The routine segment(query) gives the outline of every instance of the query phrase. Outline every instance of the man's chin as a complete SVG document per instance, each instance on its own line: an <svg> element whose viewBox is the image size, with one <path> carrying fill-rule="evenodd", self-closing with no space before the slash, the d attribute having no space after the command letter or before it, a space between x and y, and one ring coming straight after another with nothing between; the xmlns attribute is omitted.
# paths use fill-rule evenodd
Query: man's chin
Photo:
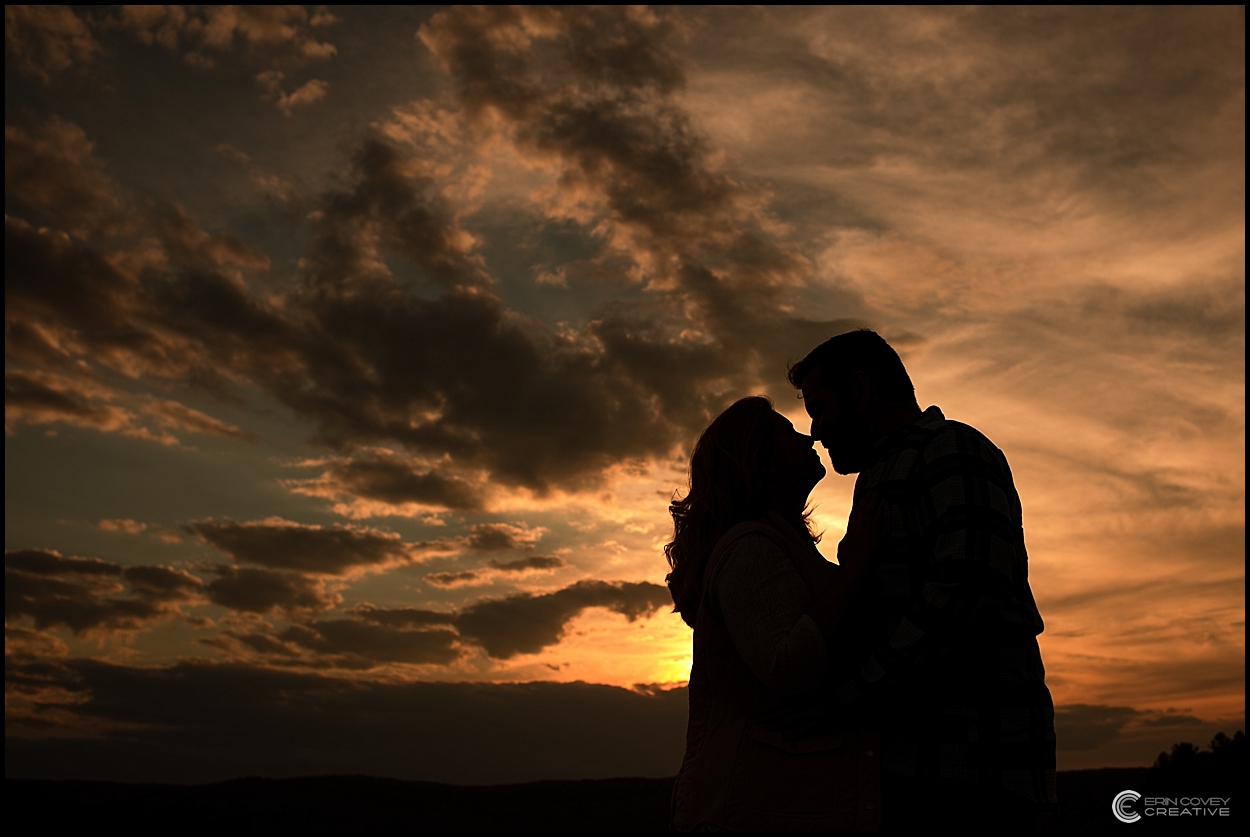
<svg viewBox="0 0 1250 837"><path fill-rule="evenodd" d="M844 476L858 473L863 470L865 457L858 451L851 452L847 451L837 451L829 450L831 464L835 472Z"/></svg>

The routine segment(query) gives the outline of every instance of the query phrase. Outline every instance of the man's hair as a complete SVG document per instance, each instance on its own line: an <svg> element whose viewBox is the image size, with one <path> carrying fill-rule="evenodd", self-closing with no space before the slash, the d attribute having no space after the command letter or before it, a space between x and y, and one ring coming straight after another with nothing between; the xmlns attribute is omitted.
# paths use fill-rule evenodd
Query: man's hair
<svg viewBox="0 0 1250 837"><path fill-rule="evenodd" d="M847 391L852 374L859 371L867 373L877 394L885 401L899 403L912 403L915 399L914 386L897 352L876 332L866 329L859 329L835 336L821 344L788 370L788 380L796 388L801 388L803 380L814 370L819 370L821 383L833 390L841 396Z"/></svg>

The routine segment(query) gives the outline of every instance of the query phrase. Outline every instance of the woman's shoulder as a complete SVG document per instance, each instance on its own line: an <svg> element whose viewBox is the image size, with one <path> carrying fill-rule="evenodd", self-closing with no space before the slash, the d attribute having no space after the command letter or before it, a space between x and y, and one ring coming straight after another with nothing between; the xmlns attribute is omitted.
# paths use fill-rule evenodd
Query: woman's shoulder
<svg viewBox="0 0 1250 837"><path fill-rule="evenodd" d="M721 568L730 563L735 563L745 557L763 556L769 558L783 558L788 560L784 544L784 539L767 521L747 521L735 525L721 537L713 551L709 565L712 575L719 575Z"/></svg>
<svg viewBox="0 0 1250 837"><path fill-rule="evenodd" d="M729 578L744 580L757 580L763 576L771 576L779 572L786 574L794 571L793 561L777 533L759 529L742 534L726 546L720 560L717 575L723 581Z"/></svg>
<svg viewBox="0 0 1250 837"><path fill-rule="evenodd" d="M776 525L773 521L765 520L749 528L744 528L740 535L724 546L717 574L722 581L729 576L750 583L762 583L763 579L773 579L788 584L792 575L815 592L825 588L839 569L820 554L813 544L802 542L788 527Z"/></svg>
<svg viewBox="0 0 1250 837"><path fill-rule="evenodd" d="M745 570L747 575L754 575L753 571L781 563L790 564L790 559L782 545L779 535L763 521L750 521L733 526L719 541L707 568L707 579L714 589L727 575L733 577L742 576Z"/></svg>
<svg viewBox="0 0 1250 837"><path fill-rule="evenodd" d="M744 556L759 556L769 558L779 558L788 560L788 556L779 542L779 536L774 533L767 533L761 529L756 529L738 536L725 547L725 558Z"/></svg>

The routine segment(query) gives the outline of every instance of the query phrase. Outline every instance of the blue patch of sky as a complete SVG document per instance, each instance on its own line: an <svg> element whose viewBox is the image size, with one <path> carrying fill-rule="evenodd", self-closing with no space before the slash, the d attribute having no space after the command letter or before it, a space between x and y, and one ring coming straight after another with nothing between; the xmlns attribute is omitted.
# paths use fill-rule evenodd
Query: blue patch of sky
<svg viewBox="0 0 1250 837"><path fill-rule="evenodd" d="M533 316L551 326L562 323L579 329L608 303L642 297L646 294L639 285L628 281L623 265L600 267L588 264L601 247L601 241L573 222L550 221L516 206L494 205L484 208L465 220L462 225L480 241L475 252L483 258L491 275L497 280L503 297L512 309ZM567 286L538 282L538 276L545 272L553 273L563 266L567 269Z"/></svg>

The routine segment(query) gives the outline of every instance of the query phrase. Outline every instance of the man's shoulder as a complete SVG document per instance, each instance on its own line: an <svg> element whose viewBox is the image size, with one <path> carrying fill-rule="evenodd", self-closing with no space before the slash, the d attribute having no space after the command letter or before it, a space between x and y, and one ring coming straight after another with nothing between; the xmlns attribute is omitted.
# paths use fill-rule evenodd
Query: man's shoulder
<svg viewBox="0 0 1250 837"><path fill-rule="evenodd" d="M921 430L919 447L923 450L926 461L950 454L990 455L994 459L1002 456L1000 449L983 433L971 425L945 417L937 407L930 407L916 424Z"/></svg>
<svg viewBox="0 0 1250 837"><path fill-rule="evenodd" d="M919 420L909 427L905 437L888 461L879 464L895 479L910 479L919 476L920 471L937 468L961 470L965 467L983 468L986 464L996 469L1007 469L1006 456L986 435L971 425L947 418L937 406L931 406L924 412Z"/></svg>

